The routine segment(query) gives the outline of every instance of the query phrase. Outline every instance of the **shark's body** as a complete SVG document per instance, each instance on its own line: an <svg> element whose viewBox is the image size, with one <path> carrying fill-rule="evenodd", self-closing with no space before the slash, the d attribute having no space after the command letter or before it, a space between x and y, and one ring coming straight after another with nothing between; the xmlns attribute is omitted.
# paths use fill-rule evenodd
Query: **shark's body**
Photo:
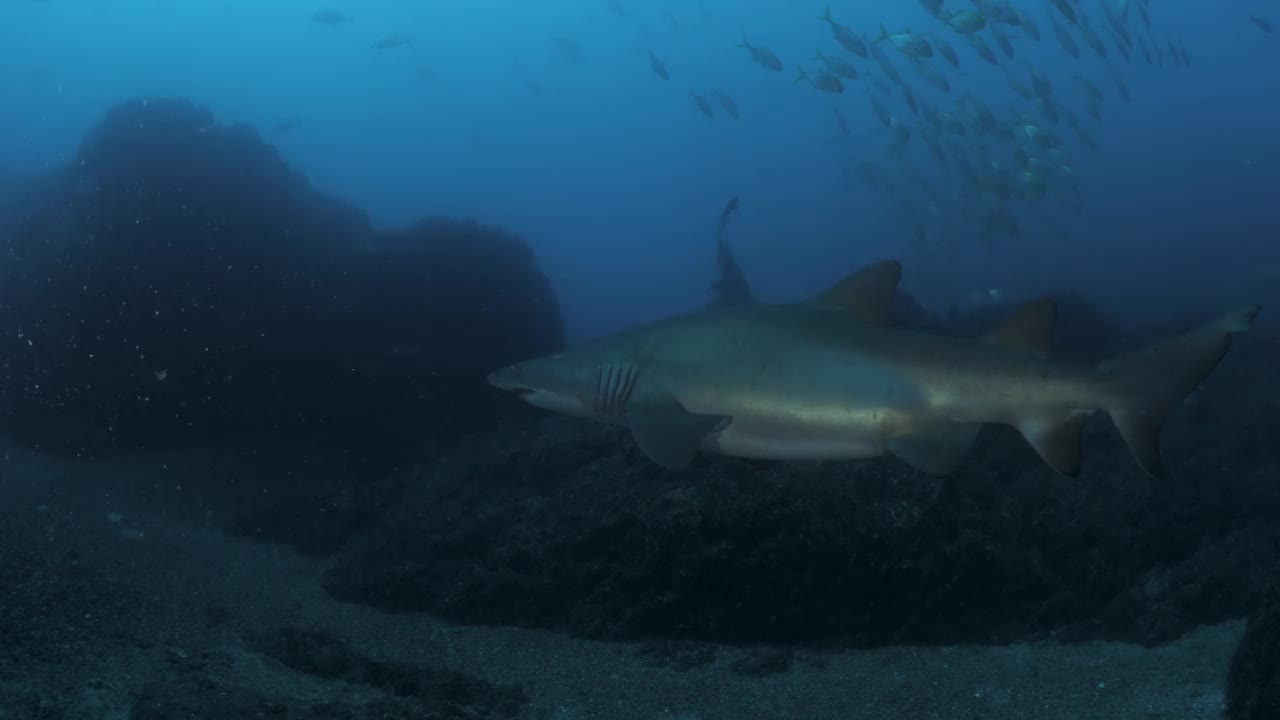
<svg viewBox="0 0 1280 720"><path fill-rule="evenodd" d="M927 473L946 476L959 464L983 423L1014 425L1054 469L1070 477L1079 473L1079 432L1085 417L1097 409L1109 412L1142 467L1153 475L1159 470L1158 431L1169 411L1214 368L1229 346L1232 333L1247 330L1259 308L1243 308L1214 323L1146 351L1097 367L1058 363L1046 356L1055 309L1051 300L1032 302L982 339L960 339L895 328L887 321L901 268L893 261L865 268L810 303L768 306L739 302L631 329L563 353L511 366L493 374L489 381L545 409L629 427L644 453L671 469L685 466L698 449L736 457L778 459L856 459L892 453ZM729 271L739 272L729 255Z"/></svg>

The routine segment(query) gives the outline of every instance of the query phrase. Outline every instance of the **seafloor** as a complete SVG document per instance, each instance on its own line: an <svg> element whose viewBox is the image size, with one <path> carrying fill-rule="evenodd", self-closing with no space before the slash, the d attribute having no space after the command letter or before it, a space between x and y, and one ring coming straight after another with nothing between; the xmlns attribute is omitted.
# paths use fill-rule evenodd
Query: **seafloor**
<svg viewBox="0 0 1280 720"><path fill-rule="evenodd" d="M1243 628L1230 595L1252 604L1254 579L1184 578L1206 561L1225 565L1265 517L1222 518L1225 529L1167 553L1161 589L1145 574L1148 607L1134 607L1124 588L1100 604L1057 613L1063 629L1042 631L1048 620L1019 619L977 607L943 612L957 628L937 628L927 586L916 607L849 609L891 629L856 634L857 618L841 620L839 638L802 638L825 623L809 616L755 634L769 641L727 645L714 623L736 623L732 597L803 577L793 568L706 591L713 600L698 608L688 589L642 564L629 567L634 583L661 582L688 607L666 610L686 625L645 627L661 597L615 598L599 606L629 568L602 569L612 554L631 564L617 543L643 544L635 533L602 530L609 512L634 515L655 548L675 538L684 557L712 551L688 544L687 522L653 523L733 502L723 484L746 484L763 499L796 505L775 483L798 482L878 486L887 472L905 483L911 472L890 460L801 468L705 460L686 475L658 477L615 431L531 415L448 450L430 453L382 492L384 517L351 521L358 498L316 500L337 485L330 471L305 453L168 452L89 462L48 456L12 445L5 452L0 500L0 717L6 720L97 718L108 720L279 718L683 718L1194 719L1221 717L1228 666ZM1185 467L1220 467L1241 478L1274 471L1275 458L1257 450L1252 470L1237 464L1241 441L1275 414L1265 370L1280 353L1280 343L1257 336L1170 422L1165 445L1175 464L1174 483L1188 483ZM1094 429L1092 469L1059 496L1114 495L1120 478L1135 477L1122 451L1103 429ZM738 548L715 550L736 567L757 568L742 557L779 552L777 519L762 513L739 530ZM596 605L581 597L552 608L552 590L573 591L572 570L600 586ZM1200 486L1203 505L1173 514L1181 519L1223 510L1221 494L1247 491ZM921 500L907 483L917 523L959 500ZM1067 593L1039 599L1025 588L1022 612L1043 614ZM1028 462L1017 483L1066 483ZM1054 501L1027 514L1071 513L1106 513ZM967 541L952 539L953 546L925 553L931 560L965 557ZM1009 440L997 435L975 453L974 465L986 461ZM474 623L454 624L410 604L416 586L421 604ZM866 509L813 507L807 522ZM817 540L848 548L849 538L816 526ZM990 561L1001 564L1000 534L987 527ZM892 639L962 637L964 642L897 644ZM1099 559L1116 539L1091 530ZM305 505L301 497L321 504L290 519L283 507ZM877 594L849 587L850 606ZM566 507L597 515L549 518ZM974 594L968 579L957 576L955 593ZM1145 495L1155 507L1166 489L1157 484ZM528 578L544 577L555 588L536 590ZM912 612L921 630L914 634L901 617ZM988 507L1014 512L997 498L985 497ZM536 556L555 542L563 555ZM434 556L453 546L452 563ZM1010 594L991 587L991 603ZM863 517L862 533L880 525ZM996 582L1015 573L995 568Z"/></svg>

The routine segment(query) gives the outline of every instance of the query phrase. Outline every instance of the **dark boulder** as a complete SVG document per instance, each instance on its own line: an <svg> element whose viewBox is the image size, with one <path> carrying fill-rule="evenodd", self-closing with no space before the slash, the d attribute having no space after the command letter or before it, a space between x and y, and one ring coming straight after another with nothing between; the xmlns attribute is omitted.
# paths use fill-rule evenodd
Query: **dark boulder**
<svg viewBox="0 0 1280 720"><path fill-rule="evenodd" d="M1280 573L1277 573L1275 582L1265 594L1257 610L1250 616L1245 633L1232 660L1228 677L1227 700L1227 720L1273 720L1280 717Z"/></svg>
<svg viewBox="0 0 1280 720"><path fill-rule="evenodd" d="M88 133L75 160L22 195L9 224L9 253L0 265L0 307L8 320L0 335L5 361L0 386L0 430L40 448L76 452L134 448L317 445L348 454L357 462L392 464L433 433L452 434L487 426L497 411L482 378L493 367L556 348L562 341L557 301L528 248L518 237L474 222L428 220L406 230L376 233L359 209L316 192L250 126L220 126L208 110L181 100L130 101L114 108Z"/></svg>

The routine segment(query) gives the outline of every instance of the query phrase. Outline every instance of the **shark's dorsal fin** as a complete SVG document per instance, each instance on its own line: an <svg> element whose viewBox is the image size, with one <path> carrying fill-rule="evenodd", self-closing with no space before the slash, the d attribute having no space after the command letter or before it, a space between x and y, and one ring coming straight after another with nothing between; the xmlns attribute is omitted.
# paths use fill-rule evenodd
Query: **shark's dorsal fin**
<svg viewBox="0 0 1280 720"><path fill-rule="evenodd" d="M733 253L728 240L727 231L729 222L738 205L738 197L731 198L723 209L718 222L717 231L717 257L718 277L711 287L715 296L712 302L712 307L725 307L753 305L755 301L749 285Z"/></svg>
<svg viewBox="0 0 1280 720"><path fill-rule="evenodd" d="M1053 299L1044 298L1023 304L1010 316L983 336L983 341L989 344L1020 349L1040 357L1048 357L1056 318L1057 305Z"/></svg>
<svg viewBox="0 0 1280 720"><path fill-rule="evenodd" d="M862 320L873 323L888 324L892 322L893 306L902 272L901 264L895 260L886 260L865 267L849 275L817 297L816 302L846 309Z"/></svg>

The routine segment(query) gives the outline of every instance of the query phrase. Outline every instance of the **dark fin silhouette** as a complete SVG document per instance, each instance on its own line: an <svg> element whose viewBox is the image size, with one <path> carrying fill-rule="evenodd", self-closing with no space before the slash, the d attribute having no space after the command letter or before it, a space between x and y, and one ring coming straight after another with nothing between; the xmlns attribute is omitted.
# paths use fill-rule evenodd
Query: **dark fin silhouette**
<svg viewBox="0 0 1280 720"><path fill-rule="evenodd" d="M722 211L717 225L717 255L718 277L711 287L715 296L712 302L712 307L725 307L753 305L755 300L747 280L735 258L728 240L727 229L732 216L738 205L738 199L735 195L728 202Z"/></svg>
<svg viewBox="0 0 1280 720"><path fill-rule="evenodd" d="M849 275L817 297L816 302L845 308L861 320L879 324L891 324L893 315L893 307L902 271L901 264L895 260L886 260L865 267Z"/></svg>
<svg viewBox="0 0 1280 720"><path fill-rule="evenodd" d="M983 336L983 341L993 345L1020 349L1042 358L1049 357L1057 310L1056 302L1050 299L1041 299L1024 304L997 326Z"/></svg>
<svg viewBox="0 0 1280 720"><path fill-rule="evenodd" d="M1107 410L1136 460L1150 476L1159 477L1163 471L1158 444L1160 430L1171 410L1208 376L1230 348L1233 334L1248 331L1260 310L1260 306L1254 305L1241 308L1184 335L1103 364L1098 370L1111 395Z"/></svg>
<svg viewBox="0 0 1280 720"><path fill-rule="evenodd" d="M951 475L961 463L971 448L982 426L978 423L963 423L947 426L940 429L893 438L888 446L891 453L918 470L932 476L943 477Z"/></svg>
<svg viewBox="0 0 1280 720"><path fill-rule="evenodd" d="M675 470L687 467L698 449L709 434L722 427L728 419L724 416L688 413L673 397L663 397L630 402L626 410L627 423L640 450L654 462L668 469Z"/></svg>
<svg viewBox="0 0 1280 720"><path fill-rule="evenodd" d="M1025 419L1017 424L1017 428L1047 464L1061 475L1071 478L1079 477L1081 465L1081 434L1086 413L1072 413L1061 416L1033 417Z"/></svg>

